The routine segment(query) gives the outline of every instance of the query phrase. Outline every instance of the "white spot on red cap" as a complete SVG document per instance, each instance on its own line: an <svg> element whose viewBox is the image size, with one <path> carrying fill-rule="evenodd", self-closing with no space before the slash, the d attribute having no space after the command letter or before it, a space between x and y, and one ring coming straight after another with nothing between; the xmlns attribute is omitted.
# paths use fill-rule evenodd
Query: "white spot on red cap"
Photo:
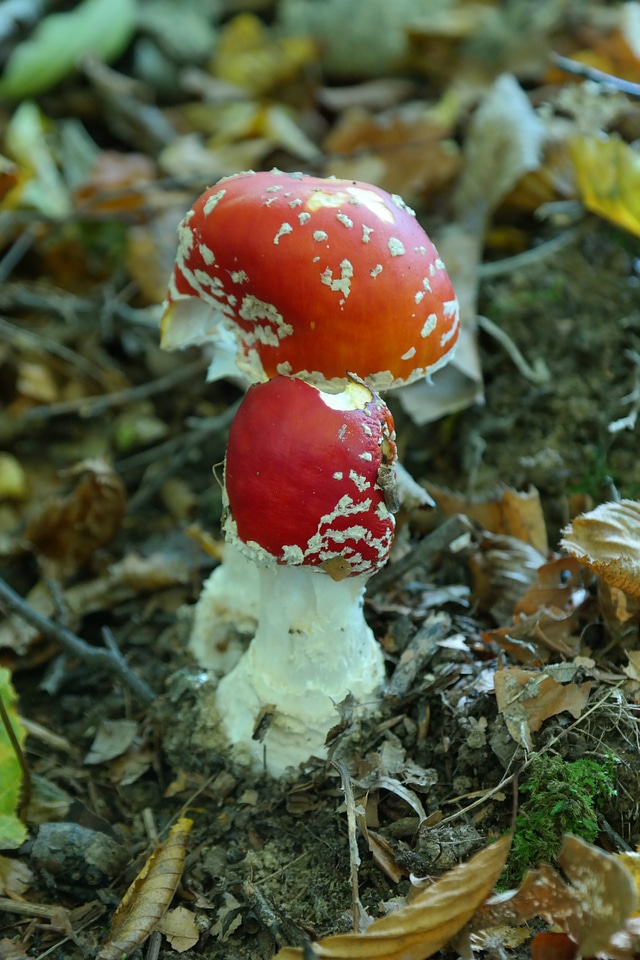
<svg viewBox="0 0 640 960"><path fill-rule="evenodd" d="M431 334L437 325L437 316L434 312L427 317L420 333L421 337L425 338Z"/></svg>
<svg viewBox="0 0 640 960"><path fill-rule="evenodd" d="M400 239L394 237L390 237L388 241L388 248L390 253L392 257L404 255L406 252L404 245Z"/></svg>
<svg viewBox="0 0 640 960"><path fill-rule="evenodd" d="M322 283L330 287L333 292L342 292L345 298L349 296L353 274L353 266L349 260L345 259L340 263L341 273L340 278L333 278L333 273L331 269L327 267L320 277Z"/></svg>
<svg viewBox="0 0 640 960"><path fill-rule="evenodd" d="M313 235L313 239L318 242L322 242L328 239L328 234L324 231L320 230L316 230Z"/></svg>
<svg viewBox="0 0 640 960"><path fill-rule="evenodd" d="M299 212L298 217L299 223L302 225L306 224L311 218L311 214L305 211L304 211L300 213Z"/></svg>
<svg viewBox="0 0 640 960"><path fill-rule="evenodd" d="M244 270L237 271L230 271L230 277L233 283L241 284L249 281L249 278L247 274Z"/></svg>
<svg viewBox="0 0 640 960"><path fill-rule="evenodd" d="M202 243L198 247L199 252L205 264L212 266L215 262L215 256L213 252L209 247Z"/></svg>
<svg viewBox="0 0 640 960"><path fill-rule="evenodd" d="M402 360L405 361L412 359L415 355L417 351L415 347L412 347L404 353L401 357Z"/></svg>
<svg viewBox="0 0 640 960"><path fill-rule="evenodd" d="M381 264L377 264L370 272L370 276L375 279L378 275L382 272L383 268Z"/></svg>
<svg viewBox="0 0 640 960"><path fill-rule="evenodd" d="M353 220L344 214L339 212L336 216L337 220L347 228L351 229L353 226Z"/></svg>
<svg viewBox="0 0 640 960"><path fill-rule="evenodd" d="M293 228L291 224L287 222L283 222L274 238L273 243L275 244L279 244L280 238L289 234L293 233Z"/></svg>
<svg viewBox="0 0 640 960"><path fill-rule="evenodd" d="M205 217L210 215L220 201L226 195L226 190L222 189L211 195L204 204L203 211Z"/></svg>
<svg viewBox="0 0 640 960"><path fill-rule="evenodd" d="M367 226L363 224L362 229L363 233L362 238L362 242L366 243L370 242L370 237L374 230L374 229Z"/></svg>
<svg viewBox="0 0 640 960"><path fill-rule="evenodd" d="M391 194L391 199L394 204L400 209L406 212L411 216L415 218L416 215L414 210L406 204L402 197L396 194Z"/></svg>

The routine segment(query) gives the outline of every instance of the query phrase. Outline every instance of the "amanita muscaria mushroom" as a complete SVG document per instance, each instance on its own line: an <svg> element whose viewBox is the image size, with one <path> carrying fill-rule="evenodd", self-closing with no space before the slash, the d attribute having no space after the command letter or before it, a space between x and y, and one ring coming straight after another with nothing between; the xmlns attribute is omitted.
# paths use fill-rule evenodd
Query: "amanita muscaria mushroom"
<svg viewBox="0 0 640 960"><path fill-rule="evenodd" d="M436 371L450 359L459 334L458 303L442 260L420 224L401 198L364 182L273 172L243 172L221 180L198 199L179 226L179 247L162 324L162 346L168 349L211 341L222 358L232 349L236 366L253 383L281 373L336 390L345 385L347 370L353 371L378 391L400 386ZM211 378L230 372L214 355Z"/></svg>
<svg viewBox="0 0 640 960"><path fill-rule="evenodd" d="M334 395L296 378L281 377L250 387L231 427L225 463L225 538L259 566L258 628L246 652L219 684L216 703L223 728L239 759L262 762L264 752L268 771L277 776L313 756L326 756L325 736L340 721L337 705L350 693L361 710L374 710L385 678L381 651L363 615L363 596L367 578L384 564L391 546L395 524L391 511L396 451L393 421L386 405L362 380L350 380L344 390ZM265 712L271 720L262 742L253 738L255 725Z"/></svg>

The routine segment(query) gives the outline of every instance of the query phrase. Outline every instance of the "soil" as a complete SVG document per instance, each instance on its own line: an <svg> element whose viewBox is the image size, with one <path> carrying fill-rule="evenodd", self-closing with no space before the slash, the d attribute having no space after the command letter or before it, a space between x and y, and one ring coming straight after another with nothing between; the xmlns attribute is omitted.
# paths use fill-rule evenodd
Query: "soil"
<svg viewBox="0 0 640 960"><path fill-rule="evenodd" d="M279 782L229 766L208 738L205 720L214 685L190 659L185 648L192 604L213 562L198 550L155 495L138 500L110 554L116 558L135 544L144 555L159 547L189 561L193 582L120 604L107 618L131 667L160 694L147 711L101 672L61 656L16 675L22 714L66 739L70 752L31 735L26 751L34 782L62 789L70 802L58 827L64 855L56 863L31 840L19 853L34 869L42 901L74 909L93 903L77 943L47 934L44 924L33 929L30 956L43 956L49 947L69 960L96 954L120 898L148 855L150 835L161 836L180 814L194 820L181 888L176 900L195 914L201 939L183 957L265 960L279 947L351 929L353 912L348 823L339 764L311 761L294 782ZM589 217L572 245L555 255L482 283L480 311L504 329L530 363L541 357L551 373L548 383L535 385L520 374L502 347L486 333L480 334L486 403L419 430L396 410L406 465L413 475L476 496L490 495L499 483L540 492L552 546L570 515L571 496L582 492L597 502L613 496L640 497L639 429L610 429L629 412L640 377L640 242ZM360 836L359 896L366 914L375 918L408 893L412 876L436 876L504 833L513 818L512 784L485 797L525 760L498 714L488 677L502 653L479 636L492 623L461 590L457 599L432 601L451 616L451 634L462 641L437 650L402 699L385 703L381 716L338 740L333 759L344 759L371 827L385 841L401 876L397 882L387 877ZM603 813L602 825L634 847L640 839L637 727L624 703L614 698L579 724L566 712L546 722L535 736L536 750L547 744L567 759L613 752L619 759L617 797ZM413 570L412 579L371 595L365 611L388 656L390 671L429 609L412 601L440 588L470 585L465 559L449 556L434 570ZM224 435L211 437L176 470L199 496L195 520L206 530L216 530L220 495L210 479L211 464L221 459ZM223 409L240 395L228 384L204 386L194 381L179 395L158 399L157 412L178 436L186 417ZM136 720L137 737L122 766L82 763L101 721ZM95 865L64 831L72 821L116 843L116 871L106 855ZM104 614L86 618L82 636L98 643ZM0 912L0 945L16 928L17 916ZM48 441L54 447L71 440L68 423L58 423ZM22 560L11 572L17 587L30 575ZM423 824L401 787L421 802L427 819ZM141 469L123 472L132 490L142 481ZM163 959L175 953L165 940L153 944ZM591 652L603 641L596 628L588 633ZM70 426L76 440L82 424ZM54 820L49 802L45 819Z"/></svg>

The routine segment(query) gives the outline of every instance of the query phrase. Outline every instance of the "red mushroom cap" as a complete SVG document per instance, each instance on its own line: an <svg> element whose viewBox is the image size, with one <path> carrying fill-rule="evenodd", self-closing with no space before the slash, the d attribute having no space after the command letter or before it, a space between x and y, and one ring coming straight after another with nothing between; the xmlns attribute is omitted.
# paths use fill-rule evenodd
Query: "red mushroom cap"
<svg viewBox="0 0 640 960"><path fill-rule="evenodd" d="M224 523L225 536L259 562L299 565L323 566L336 580L349 575L371 574L387 560L396 522L384 500L396 455L394 424L386 404L362 382L351 381L343 392L334 396L298 379L279 376L270 381L250 387L231 426L225 464L225 482L227 513Z"/></svg>
<svg viewBox="0 0 640 960"><path fill-rule="evenodd" d="M162 345L169 348L231 333L238 343L237 365L255 382L284 372L321 385L343 386L349 369L381 390L408 383L444 365L451 355L459 333L458 305L449 277L431 241L402 199L364 182L273 172L241 173L222 180L198 199L179 227L179 246L162 327Z"/></svg>

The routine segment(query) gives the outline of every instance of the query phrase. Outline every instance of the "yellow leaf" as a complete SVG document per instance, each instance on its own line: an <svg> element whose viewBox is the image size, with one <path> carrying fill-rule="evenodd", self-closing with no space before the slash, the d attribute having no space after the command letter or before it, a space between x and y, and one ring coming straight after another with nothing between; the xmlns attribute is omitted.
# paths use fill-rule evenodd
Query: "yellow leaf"
<svg viewBox="0 0 640 960"><path fill-rule="evenodd" d="M98 953L97 960L119 960L143 943L167 911L181 878L185 855L185 844L193 822L183 817L173 826L165 843L149 857L145 865L125 894L114 916L109 936Z"/></svg>
<svg viewBox="0 0 640 960"><path fill-rule="evenodd" d="M615 135L604 139L586 136L574 138L571 143L571 153L582 201L588 209L640 237L640 154Z"/></svg>
<svg viewBox="0 0 640 960"><path fill-rule="evenodd" d="M26 829L16 815L22 783L22 771L14 743L2 717L0 717L0 849L15 849L23 843L27 835ZM10 672L6 669L0 667L0 695L8 721L18 744L22 748L26 733L18 717L15 705L17 697L10 681Z"/></svg>
<svg viewBox="0 0 640 960"><path fill-rule="evenodd" d="M446 945L471 918L493 889L504 866L511 844L511 836L506 836L482 850L467 862L457 866L415 897L412 902L393 913L373 922L364 934L348 934L332 936L313 944L315 957L340 960L425 960ZM280 950L273 960L300 960L303 956L302 949L286 947Z"/></svg>

